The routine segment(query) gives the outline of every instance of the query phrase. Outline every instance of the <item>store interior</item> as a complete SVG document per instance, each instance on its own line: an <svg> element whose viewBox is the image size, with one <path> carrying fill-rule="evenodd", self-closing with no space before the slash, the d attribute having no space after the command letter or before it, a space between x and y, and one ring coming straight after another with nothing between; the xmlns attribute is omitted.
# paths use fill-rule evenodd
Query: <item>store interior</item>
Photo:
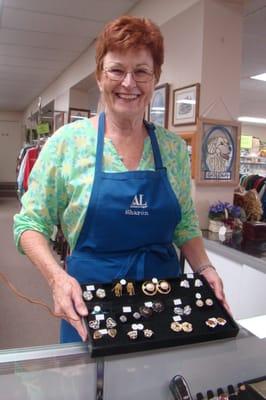
<svg viewBox="0 0 266 400"><path fill-rule="evenodd" d="M82 117L91 117L102 109L98 87L95 80L93 55L95 38L105 22L125 13L150 17L158 23L165 37L166 54L165 67L159 85L167 85L167 101L164 105L164 125L187 141L191 155L192 177L192 194L200 218L201 228L207 231L209 224L209 207L218 201L234 203L234 190L239 184L241 176L255 175L266 179L266 82L249 78L266 71L266 1L188 0L173 1L167 0L162 8L162 1L136 0L78 0L72 3L64 0L39 2L32 0L0 0L0 193L1 271L19 292L15 294L13 288L5 282L0 282L1 301L0 306L0 350L58 344L59 319L54 318L45 306L38 304L31 304L20 296L25 296L43 303L52 309L52 296L44 280L26 257L19 254L13 241L12 225L13 215L20 209L20 199L26 188L17 186L18 157L25 142L39 146L63 125ZM207 125L211 120L230 128L234 132L236 145L230 182L208 182L200 175L201 161L199 155L199 131L204 132L204 118ZM249 267L252 260L247 258L247 275L242 267L231 275L231 267L241 262L232 258L223 270L226 286L231 297L234 311L239 319L265 312L265 295L264 291L265 273L260 271L266 266L266 228L262 238L262 260L253 276ZM179 88L192 87L199 82L198 113L194 123L180 124L174 122L174 93ZM249 279L257 288L257 300L247 302L243 312L244 302L240 305L231 279L232 275L247 287ZM214 43L210 43L210 37L213 30L212 22L218 24L217 7L225 10L222 16L226 19L228 14L236 24L227 28L219 26L213 37ZM64 264L66 248L63 239L55 236L51 241L58 262ZM238 117L264 118L263 123L239 121ZM266 225L266 205L259 218ZM212 255L220 266L225 260L218 255ZM177 43L173 44L171 38L174 33ZM178 56L178 45L182 51L182 57ZM255 296L256 288L252 287L251 291ZM146 117L152 115L148 109Z"/></svg>
<svg viewBox="0 0 266 400"><path fill-rule="evenodd" d="M0 294L0 386L2 395L11 400L34 398L88 398L126 400L138 398L193 400L191 395L174 397L179 374L187 379L193 398L199 400L259 400L265 397L248 397L239 383L265 375L266 233L266 81L250 78L266 72L266 0L96 0L55 0L0 0ZM186 274L176 287L176 281L157 283L152 287L174 303L187 284L194 288L193 306L201 303L208 317L204 337L199 335L189 322L184 325L188 335L182 342L178 337L170 344L173 332L163 331L168 315L159 314L162 303L157 302L156 323L165 344L155 342L147 349L141 330L135 347L131 341L132 353L128 354L128 336L114 346L100 346L91 333L91 343L59 345L60 318L54 316L52 293L45 280L28 258L17 251L13 235L13 217L21 208L21 198L27 187L32 164L24 156L33 150L32 159L37 156L48 139L64 125L80 119L92 117L104 109L95 77L95 40L105 23L123 14L148 17L158 24L165 39L165 61L161 77L144 117L181 136L187 142L191 164L191 189L208 256L221 278L232 315L227 313L208 286L201 287L181 253L182 268ZM214 129L225 140L229 155L222 167L212 154L208 160L208 137ZM69 247L58 225L49 241L59 265L65 268ZM142 282L134 282L134 286L125 286L120 290L135 290L141 301L150 300L149 286ZM174 308L183 313L191 313L191 308L178 300ZM105 288L112 307L114 288L107 284ZM171 322L172 331L181 329L177 314ZM210 330L220 322L219 332L209 340ZM223 388L228 388L233 387L232 397L223 396ZM233 213L234 207L241 207L241 218ZM148 325L147 315L141 315L141 321ZM134 307L134 296L127 302ZM21 169L23 157L27 168ZM201 290L204 298L196 297ZM203 312L198 308L197 319ZM95 356L108 356L99 360ZM118 326L123 330L123 320ZM147 336L152 332L145 329Z"/></svg>

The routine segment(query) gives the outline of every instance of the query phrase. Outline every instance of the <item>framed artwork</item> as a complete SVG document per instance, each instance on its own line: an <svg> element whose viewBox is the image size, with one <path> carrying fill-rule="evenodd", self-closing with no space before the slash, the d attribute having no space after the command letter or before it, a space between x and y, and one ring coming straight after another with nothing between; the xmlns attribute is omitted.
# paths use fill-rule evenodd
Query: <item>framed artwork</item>
<svg viewBox="0 0 266 400"><path fill-rule="evenodd" d="M173 92L173 105L172 122L173 126L192 125L196 124L198 116L199 110L199 106L200 84L198 83L196 84L176 89Z"/></svg>
<svg viewBox="0 0 266 400"><path fill-rule="evenodd" d="M155 88L151 101L148 108L147 119L151 122L162 127L167 128L168 126L169 98L169 85L170 84L167 83L160 85Z"/></svg>
<svg viewBox="0 0 266 400"><path fill-rule="evenodd" d="M199 119L199 131L197 135L197 155L196 182L199 184L227 184L237 185L239 178L240 139L240 123L233 121L225 121L205 119Z"/></svg>
<svg viewBox="0 0 266 400"><path fill-rule="evenodd" d="M68 122L73 122L77 120L86 118L90 118L90 110L84 109L73 108L69 108L68 118Z"/></svg>

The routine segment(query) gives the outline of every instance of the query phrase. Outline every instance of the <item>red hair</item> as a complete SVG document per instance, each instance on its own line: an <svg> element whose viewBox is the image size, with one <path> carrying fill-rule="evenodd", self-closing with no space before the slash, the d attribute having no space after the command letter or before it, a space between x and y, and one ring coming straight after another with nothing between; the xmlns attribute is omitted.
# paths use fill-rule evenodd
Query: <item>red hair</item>
<svg viewBox="0 0 266 400"><path fill-rule="evenodd" d="M155 76L157 83L159 80L164 59L164 47L162 35L158 26L150 20L146 18L140 18L132 16L122 16L115 20L108 23L97 39L96 48L96 76L99 80L103 67L103 60L106 54L110 51L126 51L129 49L139 49L143 48L149 50L153 59Z"/></svg>

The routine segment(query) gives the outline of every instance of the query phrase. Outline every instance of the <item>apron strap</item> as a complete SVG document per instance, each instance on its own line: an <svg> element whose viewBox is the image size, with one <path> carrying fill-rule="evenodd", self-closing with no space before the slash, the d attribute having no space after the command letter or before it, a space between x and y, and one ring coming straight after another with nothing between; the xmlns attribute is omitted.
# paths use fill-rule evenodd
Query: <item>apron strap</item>
<svg viewBox="0 0 266 400"><path fill-rule="evenodd" d="M155 133L155 127L153 123L150 123L144 120L144 123L148 131L148 133L150 137L154 157L155 167L156 170L165 168L163 166L163 165L160 152L158 142Z"/></svg>
<svg viewBox="0 0 266 400"><path fill-rule="evenodd" d="M97 143L96 154L95 173L95 177L98 177L102 171L102 163L103 153L104 143L105 123L105 113L101 112L99 116L98 128Z"/></svg>
<svg viewBox="0 0 266 400"><path fill-rule="evenodd" d="M95 176L99 176L102 171L102 166L103 152L104 144L105 122L105 113L101 112L99 116L99 120L97 144L96 157L95 172ZM155 133L155 127L152 123L148 123L148 122L144 120L145 127L147 128L148 132L151 142L153 153L155 165L155 170L159 170L164 168L163 165L160 152L158 142Z"/></svg>

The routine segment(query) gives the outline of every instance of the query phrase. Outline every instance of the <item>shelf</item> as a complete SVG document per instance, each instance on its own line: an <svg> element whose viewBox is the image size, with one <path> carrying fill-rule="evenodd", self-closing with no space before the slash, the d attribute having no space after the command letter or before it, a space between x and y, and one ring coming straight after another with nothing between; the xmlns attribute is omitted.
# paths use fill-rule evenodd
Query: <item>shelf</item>
<svg viewBox="0 0 266 400"><path fill-rule="evenodd" d="M243 165L265 165L266 168L266 162L252 162L248 161L246 162L240 161L240 164Z"/></svg>

